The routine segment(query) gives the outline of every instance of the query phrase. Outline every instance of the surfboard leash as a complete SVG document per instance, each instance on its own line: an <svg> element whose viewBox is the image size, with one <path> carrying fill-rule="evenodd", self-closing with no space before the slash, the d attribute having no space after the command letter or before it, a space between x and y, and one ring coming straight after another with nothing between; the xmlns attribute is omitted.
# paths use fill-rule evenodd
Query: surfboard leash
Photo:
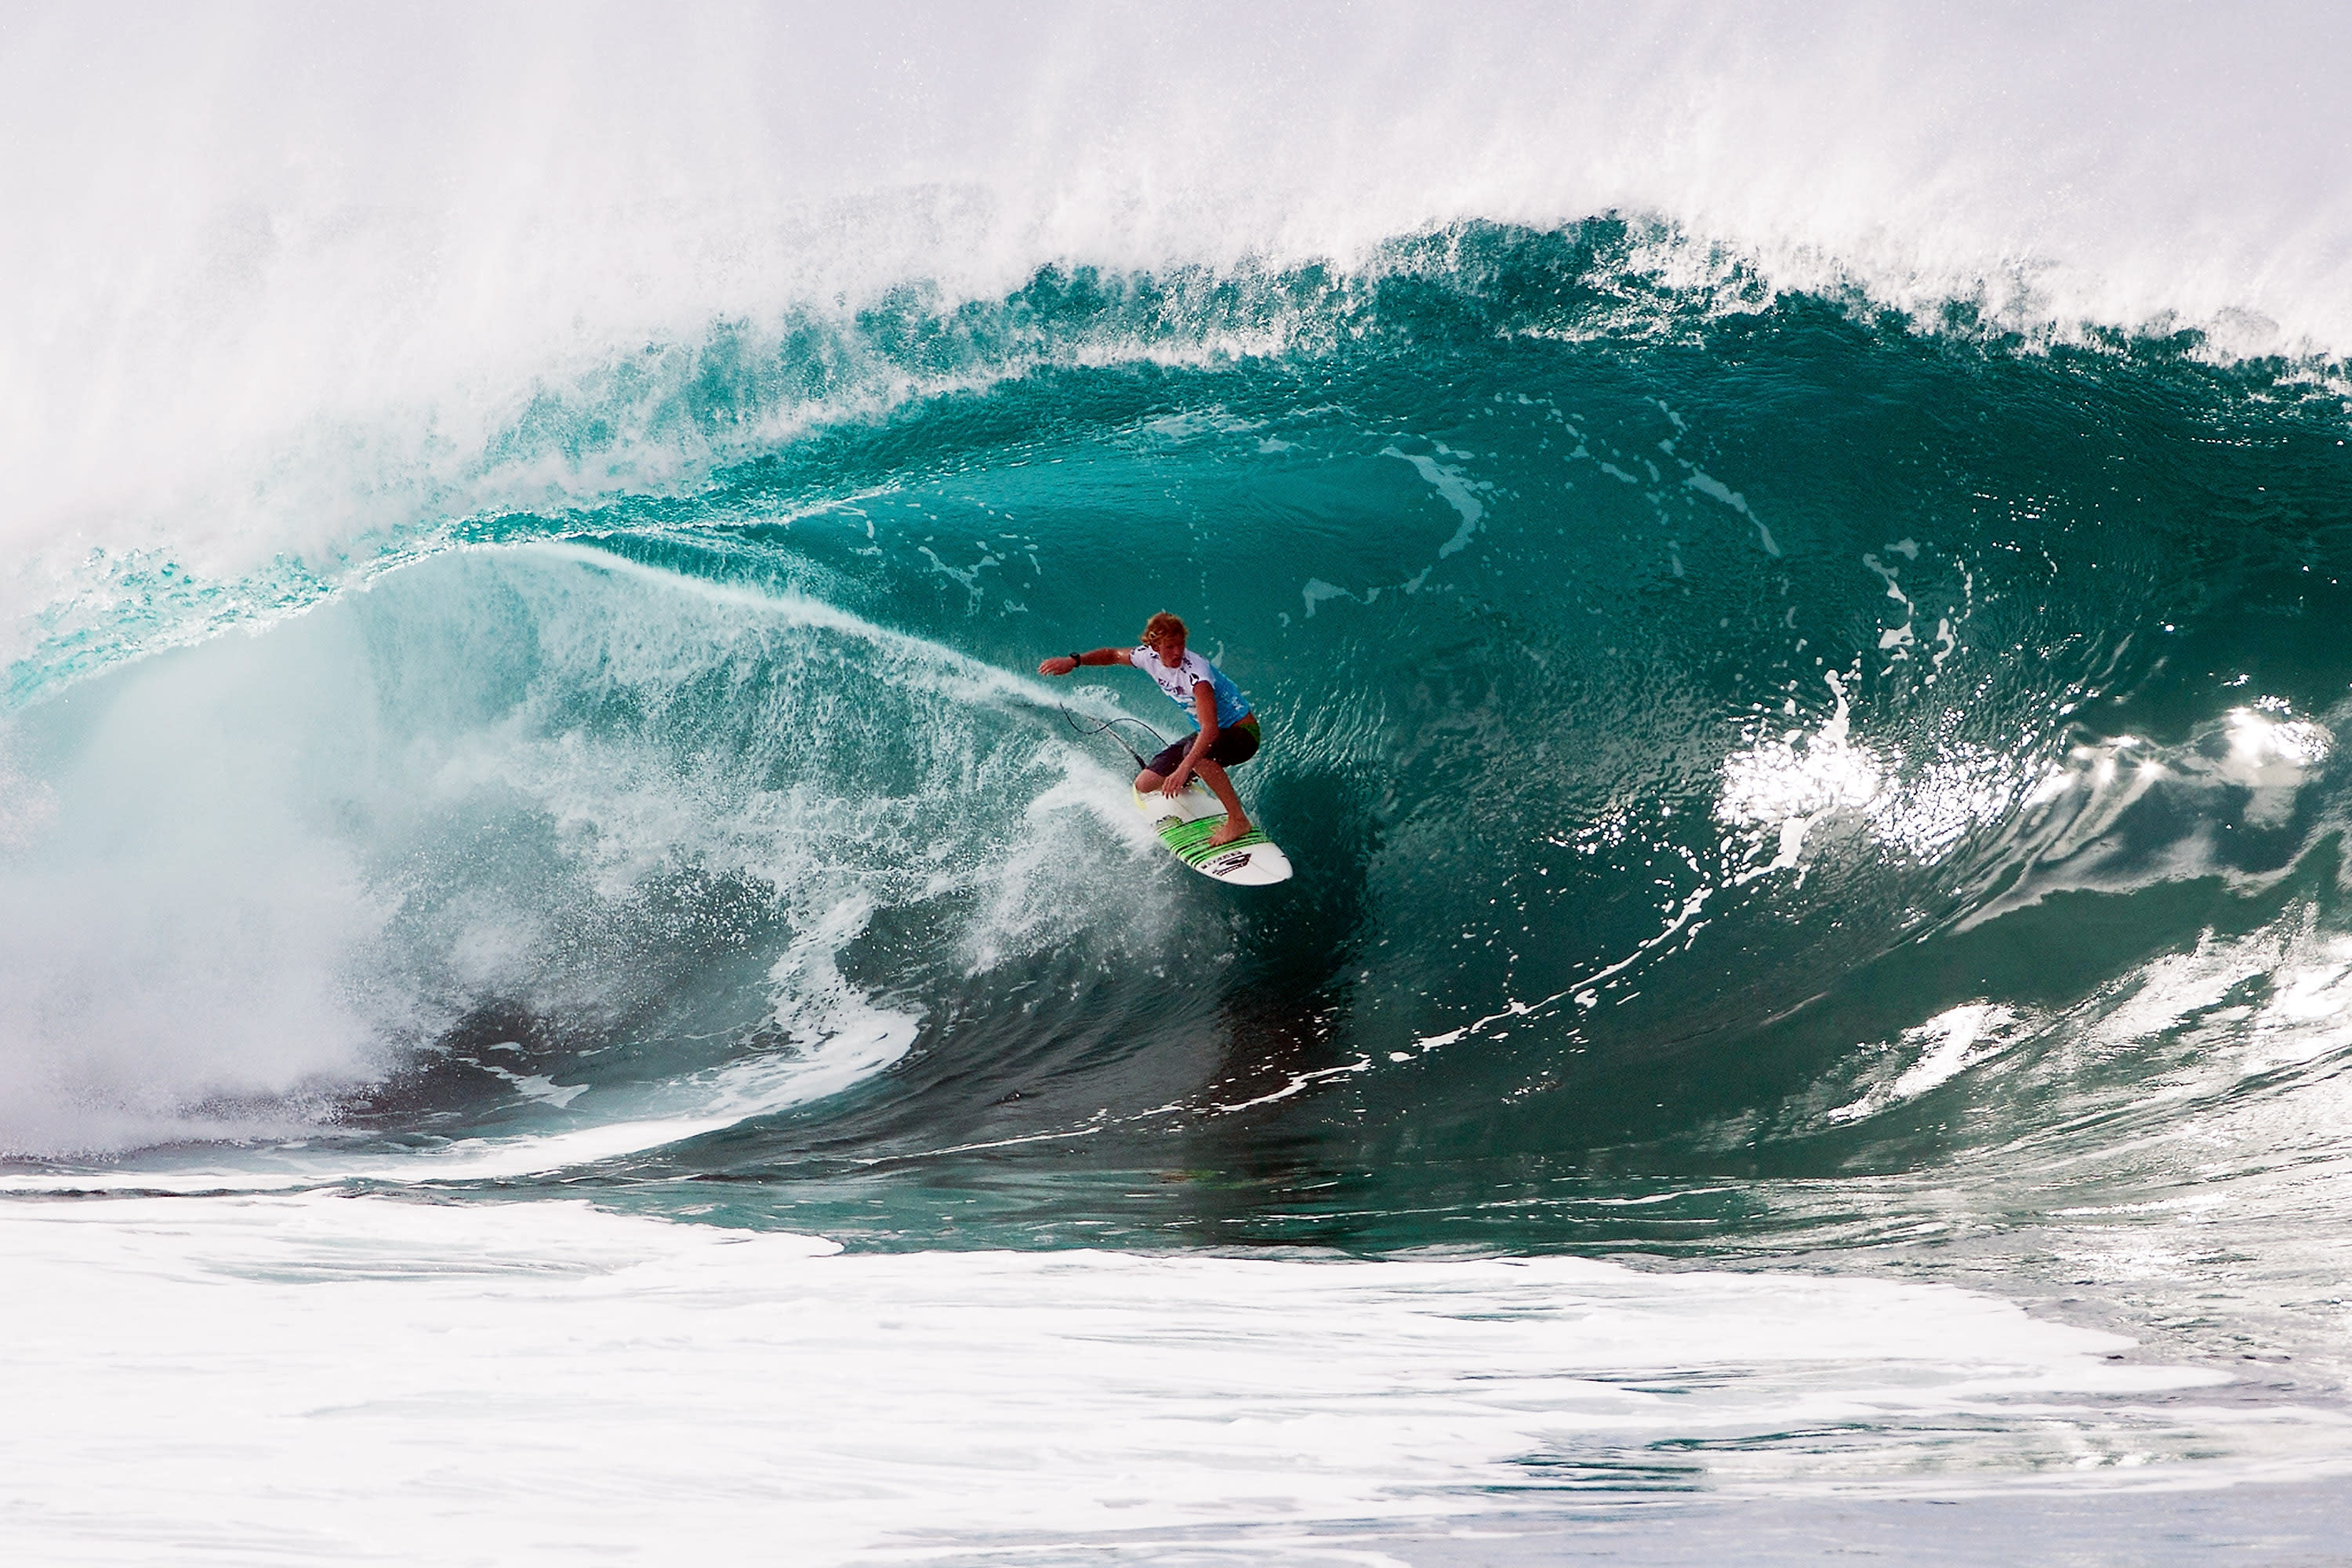
<svg viewBox="0 0 2352 1568"><path fill-rule="evenodd" d="M1134 761L1139 769L1148 766L1147 759L1138 752L1114 726L1122 723L1134 725L1151 736L1157 746L1164 748L1166 742L1156 731L1141 721L1126 717L1095 721L1090 727L1085 724L1064 705L1056 703L1057 710L1075 732L1083 737L1108 732Z"/></svg>

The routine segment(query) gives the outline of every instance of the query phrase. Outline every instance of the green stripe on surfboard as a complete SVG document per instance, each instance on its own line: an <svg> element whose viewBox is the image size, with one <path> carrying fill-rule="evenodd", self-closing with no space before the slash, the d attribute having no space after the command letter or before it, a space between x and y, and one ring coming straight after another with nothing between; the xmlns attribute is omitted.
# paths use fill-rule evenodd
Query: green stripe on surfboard
<svg viewBox="0 0 2352 1568"><path fill-rule="evenodd" d="M1190 866L1196 868L1212 857L1257 845L1271 844L1269 838L1254 828L1233 841L1212 847L1207 841L1227 820L1223 815L1159 826L1156 832L1162 842Z"/></svg>

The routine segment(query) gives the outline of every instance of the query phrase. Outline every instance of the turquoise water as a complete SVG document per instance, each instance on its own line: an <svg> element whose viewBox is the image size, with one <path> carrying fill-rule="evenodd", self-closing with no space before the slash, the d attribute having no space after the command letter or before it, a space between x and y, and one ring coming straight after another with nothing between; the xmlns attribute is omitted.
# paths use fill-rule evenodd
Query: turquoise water
<svg viewBox="0 0 2352 1568"><path fill-rule="evenodd" d="M2352 917L2344 902L2352 497L2352 213L2336 77L2352 26L2323 9L1739 7L893 7L824 9L12 9L0 26L0 1236L9 1541L37 1561L1804 1561L1860 1548L1935 1561L2315 1559L2343 1539ZM1174 714L1136 671L1037 676L1040 658L1126 640L1167 608L1257 706L1266 746L1236 777L1297 879L1242 892L1173 864L1129 801L1127 752Z"/></svg>
<svg viewBox="0 0 2352 1568"><path fill-rule="evenodd" d="M880 310L829 326L656 349L528 407L490 459L509 466L682 432L725 457L696 485L570 510L422 520L364 588L281 614L299 563L173 597L171 568L126 564L108 618L65 619L13 668L16 766L53 786L55 820L11 875L78 879L145 837L212 839L226 910L272 897L241 840L279 831L341 878L333 996L287 999L286 1029L341 1031L345 1059L237 1062L253 1085L179 1084L139 1114L258 1126L291 1114L314 1151L593 1126L749 1062L818 1057L845 1008L912 1021L902 1053L840 1091L540 1180L627 1205L910 1245L1240 1242L1711 1249L1869 1243L1921 1217L1903 1191L1948 1180L1998 1209L2055 1165L2099 1194L2180 1177L2102 1163L2180 1114L2143 1091L2184 1072L2199 1115L2284 1109L2333 1076L2333 1047L2263 1072L2213 1065L2285 1029L2277 998L2336 940L2347 503L2344 396L2307 365L2204 363L2197 336L2042 345L1729 284L1680 294L1634 265L1621 224L1546 233L1482 226L1399 243L1365 273L1118 275L1054 269L990 305ZM1140 679L1033 678L1045 654L1129 638L1154 609L1176 608L1265 716L1267 750L1243 772L1255 812L1302 868L1294 885L1245 896L1194 882L1119 830L1121 752L1055 707L1169 721ZM2246 973L2156 1026L2085 1052L2178 965L2228 948ZM919 388L884 407L759 437L760 422L897 377ZM152 641L207 614L259 629L141 659ZM1976 1033L1923 1074L1956 1008Z"/></svg>
<svg viewBox="0 0 2352 1568"><path fill-rule="evenodd" d="M1064 187L842 171L836 205L791 209L805 274L767 286L768 186L735 163L576 231L424 205L350 206L302 182L205 218L187 298L107 280L37 344L86 367L87 426L12 508L0 701L0 1168L19 1253L71 1287L75 1227L197 1235L154 1279L235 1277L254 1303L352 1255L427 1292L478 1252L535 1281L627 1252L697 1281L709 1238L747 1236L732 1300L844 1302L828 1399L938 1378L940 1420L982 1431L1008 1407L973 1343L1050 1381L1080 1344L1128 1346L1101 1393L1058 1386L1036 1408L1117 1444L1207 1387L1382 1433L1345 1498L1152 1518L1161 1531L1391 1519L1381 1498L1427 1495L1705 1553L1717 1516L1648 1538L1610 1500L1753 1487L1806 1539L1826 1490L2135 1472L2287 1483L2296 1508L2336 1506L2352 946L2343 858L2352 669L2352 393L2315 276L2330 218L2200 165L2181 187L2260 209L2198 256L2263 245L2266 318L2192 267L2163 295L2165 210L2116 172L2097 205L2033 209L2059 258L2006 276L1885 267L1885 232L1701 201L1672 159L1643 174L1675 215L1528 185L1421 201L1399 124L1394 189L1267 143L1264 187L1374 237L1318 249L1211 180L1048 226ZM1036 675L1044 657L1130 641L1162 609L1248 694L1266 742L1235 779L1298 875L1273 889L1224 889L1167 858L1128 801L1126 751L1176 715L1135 672ZM1091 1514L973 1510L919 1446L874 1458L950 1542L1117 1539ZM1462 1442L1430 1440L1421 1410L1329 1390L1420 1354ZM1184 1359L1254 1312L1325 1357L1244 1368ZM1985 175L1968 140L1923 159L1960 220L1993 224ZM406 279L485 262L487 305L425 321ZM1228 1464L1224 1428L1136 1450L1164 1479ZM699 1343L662 1288L608 1302L658 1345ZM1548 1314L1666 1346L1655 1365L1537 1333ZM1489 1377L1523 1410L1603 1410L1570 1436L1490 1422ZM218 368L167 398L109 369L146 353ZM1637 109L1706 71L1672 51L1617 85ZM721 1399L733 1372L690 1359L613 1404L652 1410L672 1371ZM488 1334L522 1321L460 1285L440 1306ZM1173 132L1130 153L1154 171L1215 162ZM932 1347L901 1367L885 1330L938 1309ZM1857 1312L1872 1325L1834 1374L1811 1361ZM598 237L592 287L540 252ZM1558 134L1563 125L1505 93L1497 121ZM1891 233L1949 238L1912 208L1883 208ZM1994 1509L1989 1558L2034 1526ZM1610 32L1604 77L1649 46ZM821 1421L792 1463L835 1463ZM1884 1494L1869 1530L1916 1528Z"/></svg>

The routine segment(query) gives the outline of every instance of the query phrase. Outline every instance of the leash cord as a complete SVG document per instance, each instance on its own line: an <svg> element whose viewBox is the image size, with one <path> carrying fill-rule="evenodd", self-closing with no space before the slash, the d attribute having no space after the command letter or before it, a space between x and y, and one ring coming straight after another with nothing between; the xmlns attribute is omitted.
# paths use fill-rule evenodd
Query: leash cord
<svg viewBox="0 0 2352 1568"><path fill-rule="evenodd" d="M1083 724L1065 705L1056 704L1057 708L1066 721L1075 732L1083 737L1108 732L1134 761L1139 769L1148 765L1146 761L1114 726L1122 723L1133 725L1152 736L1157 746L1163 747L1166 743L1163 738L1149 725L1139 720L1124 717L1094 721L1091 725Z"/></svg>

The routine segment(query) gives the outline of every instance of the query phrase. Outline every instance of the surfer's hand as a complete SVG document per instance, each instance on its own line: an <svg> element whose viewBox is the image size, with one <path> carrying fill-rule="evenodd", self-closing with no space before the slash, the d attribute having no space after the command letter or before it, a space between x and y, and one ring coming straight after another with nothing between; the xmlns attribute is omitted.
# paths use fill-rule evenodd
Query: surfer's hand
<svg viewBox="0 0 2352 1568"><path fill-rule="evenodd" d="M1040 675L1054 676L1066 675L1074 672L1078 666L1076 661L1066 656L1058 656L1043 660L1037 668Z"/></svg>
<svg viewBox="0 0 2352 1568"><path fill-rule="evenodd" d="M1178 796L1185 787L1192 772L1189 763L1180 766L1167 777L1161 787L1162 795L1171 798Z"/></svg>

